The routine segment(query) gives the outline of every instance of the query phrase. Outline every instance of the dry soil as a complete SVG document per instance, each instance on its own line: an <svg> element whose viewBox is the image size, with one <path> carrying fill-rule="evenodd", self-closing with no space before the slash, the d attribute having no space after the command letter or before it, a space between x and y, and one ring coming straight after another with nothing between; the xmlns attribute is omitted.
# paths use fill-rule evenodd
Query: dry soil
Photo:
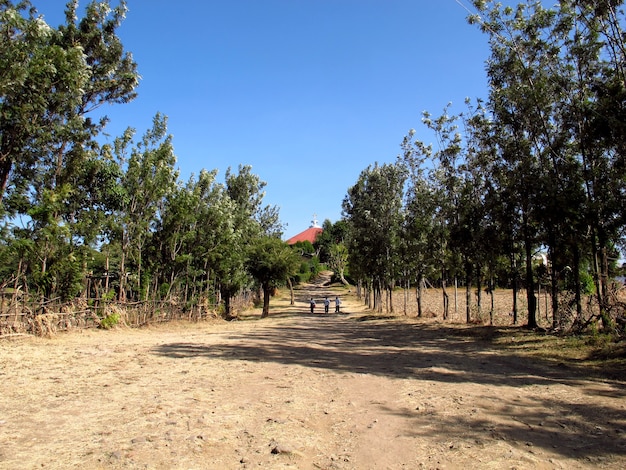
<svg viewBox="0 0 626 470"><path fill-rule="evenodd" d="M291 306L287 297L272 299L271 317L261 320L256 310L232 322L171 323L138 329L95 330L58 334L51 338L14 337L0 340L0 469L232 469L257 468L280 469L547 469L626 468L626 388L623 379L589 373L573 364L557 364L521 356L512 348L503 349L466 333L467 325L401 316L388 318L371 315L346 289L330 289L316 284L296 292L296 304ZM307 297L343 296L341 314L308 313Z"/></svg>

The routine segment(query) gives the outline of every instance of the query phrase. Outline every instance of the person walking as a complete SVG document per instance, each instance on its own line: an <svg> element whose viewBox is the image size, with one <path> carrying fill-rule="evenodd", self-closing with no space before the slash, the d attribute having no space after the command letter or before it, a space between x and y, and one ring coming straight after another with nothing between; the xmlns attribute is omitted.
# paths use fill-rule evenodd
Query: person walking
<svg viewBox="0 0 626 470"><path fill-rule="evenodd" d="M312 297L310 300L310 310L313 315L314 311L316 304L314 299Z"/></svg>
<svg viewBox="0 0 626 470"><path fill-rule="evenodd" d="M327 296L326 298L325 296L324 303L325 314L329 313L329 309L330 301Z"/></svg>
<svg viewBox="0 0 626 470"><path fill-rule="evenodd" d="M341 301L338 296L336 296L335 303L335 313L340 313L340 309Z"/></svg>

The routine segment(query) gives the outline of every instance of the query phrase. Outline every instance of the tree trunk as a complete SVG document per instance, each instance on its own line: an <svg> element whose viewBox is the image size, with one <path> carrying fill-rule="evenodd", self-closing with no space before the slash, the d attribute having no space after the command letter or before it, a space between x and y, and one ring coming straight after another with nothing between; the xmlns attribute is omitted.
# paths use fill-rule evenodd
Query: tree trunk
<svg viewBox="0 0 626 470"><path fill-rule="evenodd" d="M471 280L472 268L469 262L465 261L465 285L466 315L466 322L468 325L471 321Z"/></svg>
<svg viewBox="0 0 626 470"><path fill-rule="evenodd" d="M515 255L512 255L512 262L513 278L512 282L513 286L513 297L512 314L513 318L512 320L514 325L517 325L518 321L518 308L517 304L518 296L518 276Z"/></svg>
<svg viewBox="0 0 626 470"><path fill-rule="evenodd" d="M449 314L449 297L446 288L445 269L442 269L442 281L441 279L442 285L443 307L443 319L445 320L448 318Z"/></svg>
<svg viewBox="0 0 626 470"><path fill-rule="evenodd" d="M454 310L455 318L459 317L458 316L458 278L456 274L454 277Z"/></svg>
<svg viewBox="0 0 626 470"><path fill-rule="evenodd" d="M0 151L0 203L2 203L4 194L6 189L13 164L12 156L13 152L12 146L5 146L9 147L5 152L4 147Z"/></svg>
<svg viewBox="0 0 626 470"><path fill-rule="evenodd" d="M526 285L528 309L528 328L535 328L538 326L536 317L537 299L535 292L535 287L532 263L532 247L529 239L527 237L525 241L526 265Z"/></svg>
<svg viewBox="0 0 626 470"><path fill-rule="evenodd" d="M466 322L467 324L471 323L471 281L469 275L466 275L466 281L465 279L466 284L465 289L466 311Z"/></svg>
<svg viewBox="0 0 626 470"><path fill-rule="evenodd" d="M287 280L289 288L290 294L290 305L294 305L295 304L295 300L294 293L293 284L291 278L288 278Z"/></svg>
<svg viewBox="0 0 626 470"><path fill-rule="evenodd" d="M269 308L271 293L271 289L269 285L265 284L262 286L263 294L263 305L261 318L265 318L269 316Z"/></svg>
<svg viewBox="0 0 626 470"><path fill-rule="evenodd" d="M479 264L477 264L476 269L477 270L476 277L477 283L476 288L477 302L477 316L478 320L482 322L482 280L483 282L482 273L482 266Z"/></svg>
<svg viewBox="0 0 626 470"><path fill-rule="evenodd" d="M582 288L580 278L580 253L578 245L574 244L573 269L575 296L576 310L576 322L582 322L583 318L582 311Z"/></svg>
<svg viewBox="0 0 626 470"><path fill-rule="evenodd" d="M556 269L554 261L552 261L550 270L551 276L551 298L552 320L552 325L554 329L558 328L560 321L558 309L558 280L559 274ZM547 316L547 298L546 301L546 318ZM547 294L547 288L546 290L546 296ZM551 259L554 260L553 256Z"/></svg>
<svg viewBox="0 0 626 470"><path fill-rule="evenodd" d="M231 296L229 295L225 295L224 297L223 295L224 303L224 314L225 318L231 318Z"/></svg>
<svg viewBox="0 0 626 470"><path fill-rule="evenodd" d="M417 316L421 318L423 313L422 310L422 297L423 281L423 277L421 273L418 274L416 289L416 297L418 312Z"/></svg>
<svg viewBox="0 0 626 470"><path fill-rule="evenodd" d="M494 294L495 288L495 282L492 274L492 276L489 281L489 285L488 290L489 288L490 302L490 325L493 325L494 316L495 304Z"/></svg>

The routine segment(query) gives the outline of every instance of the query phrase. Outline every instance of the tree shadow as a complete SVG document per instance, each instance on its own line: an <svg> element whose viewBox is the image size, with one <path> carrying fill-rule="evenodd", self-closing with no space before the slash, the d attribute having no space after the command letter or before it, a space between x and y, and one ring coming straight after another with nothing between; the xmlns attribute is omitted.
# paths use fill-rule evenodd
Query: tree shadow
<svg viewBox="0 0 626 470"><path fill-rule="evenodd" d="M486 432L493 437L530 443L570 457L599 457L604 454L626 455L626 447L623 436L626 429L626 408L602 403L608 400L623 400L626 396L623 377L615 380L595 376L576 364L560 367L545 359L524 357L509 349L493 347L492 341L506 332L493 329L487 334L467 328L461 329L443 325L423 324L363 317L357 322L355 317L310 314L299 316L298 321L285 322L280 318L252 331L230 333L228 337L207 338L207 343L172 343L159 345L154 350L155 354L177 359L202 358L235 361L268 362L325 369L340 373L363 373L395 378L451 384L474 384L504 387L554 386L585 387L586 393L597 399L597 404L582 406L555 397L550 399L534 398L534 405L543 412L522 408L506 397L502 397L499 414L508 418L506 425L499 424L496 428L488 417L478 415L453 419L443 414L428 416L423 413L407 410L400 411L416 423L406 434L420 437L421 429L434 418L448 435L474 433L477 439ZM545 410L552 410L560 416L545 416ZM599 384L597 388L592 387L594 380Z"/></svg>

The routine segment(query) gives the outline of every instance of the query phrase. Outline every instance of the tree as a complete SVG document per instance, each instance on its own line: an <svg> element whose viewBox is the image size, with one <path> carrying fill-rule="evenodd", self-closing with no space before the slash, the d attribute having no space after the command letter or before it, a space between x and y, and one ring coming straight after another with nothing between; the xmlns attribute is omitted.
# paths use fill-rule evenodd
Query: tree
<svg viewBox="0 0 626 470"><path fill-rule="evenodd" d="M238 173L234 174L229 167L225 176L227 193L236 205L236 229L241 230L244 239L249 239L259 235L282 236L282 225L279 220L278 208L274 206L262 206L265 195L264 189L267 183L263 181L256 175L252 173L252 167L248 165L239 165Z"/></svg>
<svg viewBox="0 0 626 470"><path fill-rule="evenodd" d="M253 241L249 247L246 265L248 270L252 276L259 284L263 292L263 301L262 318L269 316L269 308L270 298L275 288L285 283L288 279L296 274L300 261L299 256L285 243L278 238L269 236L264 236Z"/></svg>
<svg viewBox="0 0 626 470"><path fill-rule="evenodd" d="M106 189L116 176L116 164L103 160L96 137L106 124L105 117L95 122L87 115L104 104L126 102L134 98L138 77L132 57L124 51L116 32L126 11L124 2L112 10L108 1L94 2L87 6L85 16L77 23L77 2L67 3L66 24L54 30L40 17L28 1L14 2L3 0L0 4L0 196L4 215L10 218L20 215L28 215L29 238L37 241L32 252L33 280L47 296L58 290L62 298L71 298L80 284L80 276L86 274L88 249L86 245L94 243L100 231L104 213L111 210L112 192Z"/></svg>
<svg viewBox="0 0 626 470"><path fill-rule="evenodd" d="M529 326L536 326L532 254L538 244L548 247L552 290L553 323L558 325L558 275L564 266L574 263L577 312L581 312L579 272L583 255L591 257L602 319L608 324L606 292L608 269L607 255L617 242L623 221L624 168L622 148L624 129L619 120L623 117L624 75L624 45L622 1L608 2L582 2L574 0L561 2L551 9L544 8L540 2L527 2L514 8L504 7L494 2L474 1L481 15L470 17L489 35L492 55L487 68L490 85L489 107L494 116L503 156L512 169L510 181L515 184L521 205L522 229L526 254L526 276L529 310ZM589 249L580 250L586 243Z"/></svg>
<svg viewBox="0 0 626 470"><path fill-rule="evenodd" d="M123 167L125 162L127 167L121 183L124 191L124 203L122 209L114 215L117 222L116 238L121 247L122 257L120 263L120 299L125 300L128 276L132 281L132 287L143 299L147 293L144 289L149 285L142 281L143 269L143 251L153 233L159 212L163 208L164 198L174 190L174 185L178 175L174 169L175 157L171 140L171 135L167 135L167 120L165 116L158 114L154 117L152 129L146 131L140 142L132 143L134 130L128 129L122 137L116 140L116 154ZM135 272L131 274L128 270L127 261L132 261ZM130 155L126 163L127 154L130 150Z"/></svg>
<svg viewBox="0 0 626 470"><path fill-rule="evenodd" d="M193 186L194 199L198 204L195 215L197 225L186 249L191 262L185 289L192 287L194 292L189 295L185 294L186 301L199 297L206 301L218 303L223 300L225 308L224 315L227 317L231 316L231 298L249 283L249 277L244 267L246 245L242 242L241 233L236 228L236 218L237 214L235 202L229 197L224 186L215 182L217 172L202 170ZM200 287L196 294L196 286Z"/></svg>
<svg viewBox="0 0 626 470"><path fill-rule="evenodd" d="M444 109L443 114L434 119L429 112L424 112L422 121L426 127L434 133L437 143L437 148L433 149L431 144L427 146L421 142L414 142L418 149L426 158L434 163L435 167L429 174L432 190L432 195L436 202L436 217L432 235L437 244L435 252L439 266L443 303L443 318L447 319L449 315L449 295L447 291L448 278L453 275L456 279L460 255L467 249L458 235L461 226L459 209L462 201L461 196L464 183L460 169L463 147L463 141L457 126L458 116L448 114L450 103ZM464 266L467 270L469 264L467 258Z"/></svg>
<svg viewBox="0 0 626 470"><path fill-rule="evenodd" d="M66 24L55 30L38 17L28 1L13 3L7 0L0 3L0 113L0 202L7 192L19 200L9 204L9 209L15 210L21 196L34 187L37 194L44 187L62 187L81 166L85 149L96 145L93 139L106 125L106 118L95 121L86 116L103 104L124 103L134 99L139 77L131 55L125 52L116 32L126 12L125 2L114 8L110 7L109 1L91 2L86 9L85 16L77 23L77 1L68 2L66 13Z"/></svg>
<svg viewBox="0 0 626 470"><path fill-rule="evenodd" d="M403 215L402 211L403 193L406 176L404 168L397 164L386 164L379 167L377 164L362 171L356 184L350 188L342 204L344 217L348 227L348 241L349 261L352 274L360 276L374 291L374 308L382 312L382 291L387 293L387 308L393 313L393 307L391 294L400 270L400 238Z"/></svg>
<svg viewBox="0 0 626 470"><path fill-rule="evenodd" d="M340 242L331 246L329 252L328 265L335 273L343 285L349 286L349 282L345 279L345 272L348 261L348 249L345 243Z"/></svg>
<svg viewBox="0 0 626 470"><path fill-rule="evenodd" d="M408 179L408 187L406 192L404 224L402 230L402 256L407 284L412 280L415 282L418 317L422 317L423 312L422 301L422 289L427 277L437 269L437 259L436 254L440 245L437 237L433 236L436 232L438 207L435 190L426 172L424 163L430 155L430 149L419 141L414 141L415 132L413 128L404 139L401 147L403 151L400 160L407 169Z"/></svg>

